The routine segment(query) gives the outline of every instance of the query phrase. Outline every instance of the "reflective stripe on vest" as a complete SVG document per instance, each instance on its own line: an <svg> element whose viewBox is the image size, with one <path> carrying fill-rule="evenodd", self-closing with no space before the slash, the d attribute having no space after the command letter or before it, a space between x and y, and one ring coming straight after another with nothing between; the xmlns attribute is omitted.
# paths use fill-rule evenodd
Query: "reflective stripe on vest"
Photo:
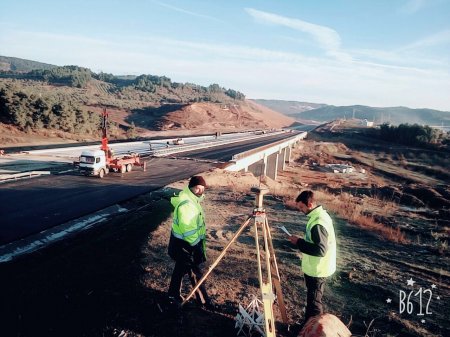
<svg viewBox="0 0 450 337"><path fill-rule="evenodd" d="M320 206L318 206L308 214L309 220L306 227L305 237L305 241L313 243L311 236L311 231L314 226L320 224L325 228L328 234L328 241L327 239L328 248L324 257L313 256L303 253L302 264L302 269L305 274L314 277L327 277L332 275L336 269L336 245L335 234L332 220L327 212Z"/></svg>
<svg viewBox="0 0 450 337"><path fill-rule="evenodd" d="M186 199L177 204L175 208L174 213L172 229L172 233L175 237L183 240L187 242L192 246L196 245L199 242L206 237L206 229L204 224L203 213L201 206L196 204L194 200ZM196 217L196 228L188 231L184 228L183 224L180 224L178 209L182 206L188 203L192 205L198 213ZM189 197L191 192L186 189L180 193L180 195L185 194L182 196Z"/></svg>

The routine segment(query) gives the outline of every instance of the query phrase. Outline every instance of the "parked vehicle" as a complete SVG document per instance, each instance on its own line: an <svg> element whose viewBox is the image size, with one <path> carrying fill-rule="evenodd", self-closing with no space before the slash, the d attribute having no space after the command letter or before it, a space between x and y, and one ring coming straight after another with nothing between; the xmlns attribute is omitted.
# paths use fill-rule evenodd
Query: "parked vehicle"
<svg viewBox="0 0 450 337"><path fill-rule="evenodd" d="M183 139L182 138L179 138L172 140L172 144L175 145L181 145L185 144Z"/></svg>
<svg viewBox="0 0 450 337"><path fill-rule="evenodd" d="M256 135L260 135L265 134L268 132L265 130L258 130L253 133Z"/></svg>
<svg viewBox="0 0 450 337"><path fill-rule="evenodd" d="M81 173L87 176L92 175L101 178L112 171L122 173L131 172L134 166L139 166L145 168L145 162L141 162L139 155L134 153L119 156L115 156L113 150L108 146L107 129L107 119L108 115L105 108L102 115L102 144L100 150L86 150L82 152L79 158L79 162L75 163Z"/></svg>
<svg viewBox="0 0 450 337"><path fill-rule="evenodd" d="M87 150L82 152L79 161L79 172L87 176L92 175L101 178L112 171L122 173L131 172L134 166L143 166L140 161L140 157L136 154L131 154L120 157L107 156L103 150Z"/></svg>

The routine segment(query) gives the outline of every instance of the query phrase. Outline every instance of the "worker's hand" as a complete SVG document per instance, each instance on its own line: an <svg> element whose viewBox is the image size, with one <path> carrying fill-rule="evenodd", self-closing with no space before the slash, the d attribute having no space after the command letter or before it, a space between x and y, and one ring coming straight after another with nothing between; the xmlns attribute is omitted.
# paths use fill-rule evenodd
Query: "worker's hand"
<svg viewBox="0 0 450 337"><path fill-rule="evenodd" d="M292 235L289 237L290 242L295 245L296 245L299 238L298 236Z"/></svg>

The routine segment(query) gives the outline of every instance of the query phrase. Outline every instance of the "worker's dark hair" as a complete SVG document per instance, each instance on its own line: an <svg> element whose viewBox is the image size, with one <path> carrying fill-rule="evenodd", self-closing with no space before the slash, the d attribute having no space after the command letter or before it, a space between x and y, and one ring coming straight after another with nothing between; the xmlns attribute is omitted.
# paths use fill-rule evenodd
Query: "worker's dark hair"
<svg viewBox="0 0 450 337"><path fill-rule="evenodd" d="M296 200L297 204L299 202L305 203L303 204L307 205L314 202L314 193L310 190L307 190L303 191L297 196Z"/></svg>

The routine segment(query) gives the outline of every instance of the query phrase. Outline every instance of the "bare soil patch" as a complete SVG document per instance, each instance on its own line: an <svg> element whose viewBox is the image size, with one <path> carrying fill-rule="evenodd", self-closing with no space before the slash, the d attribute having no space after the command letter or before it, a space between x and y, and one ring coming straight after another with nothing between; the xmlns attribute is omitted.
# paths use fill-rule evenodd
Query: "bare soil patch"
<svg viewBox="0 0 450 337"><path fill-rule="evenodd" d="M291 232L299 235L305 231L306 218L293 207L292 199L303 189L308 188L318 191L319 202L329 209L334 220L338 242L338 270L327 284L324 301L328 312L335 314L346 324L351 322L350 329L355 335L384 336L446 336L450 334L448 319L450 290L449 255L445 243L449 235L446 219L438 213L446 210L427 204L420 208L405 201L399 201L380 191L384 186L395 188L402 196L407 193L397 180L367 165L357 164L355 174L337 174L323 171L317 163L342 162L341 154L351 157L358 154L347 145L307 141L291 155L294 161L276 182L267 178L260 180L249 174L224 172L218 169L205 174L209 187L204 205L207 217L208 263L212 263L253 209L254 195L249 191L252 185L265 184L272 192L264 199L281 274L283 291L290 323L302 319L306 293L300 266L300 253L290 245L285 234L274 227L282 224ZM243 233L208 279L206 288L219 306L217 313L201 309L193 301L184 309L182 320L167 314L166 293L174 264L166 254L171 222L169 196L187 183L182 181L132 201L134 207L145 206L140 211L119 217L100 227L18 261L0 266L1 292L0 317L6 318L2 328L5 335L38 336L235 336L234 323L238 303L245 305L259 292L252 228ZM429 315L417 317L418 297L412 298L415 309L413 314L399 313L399 291L408 289L407 280L411 278L416 281L414 290L434 286ZM396 242L359 222L360 218L349 219L355 212L404 234L408 242ZM288 336L287 326L277 322L278 336ZM187 281L182 292L187 293L190 287ZM342 206L353 205L348 213ZM435 185L434 190L446 199ZM276 307L276 318L281 321ZM366 326L374 320L369 330Z"/></svg>

